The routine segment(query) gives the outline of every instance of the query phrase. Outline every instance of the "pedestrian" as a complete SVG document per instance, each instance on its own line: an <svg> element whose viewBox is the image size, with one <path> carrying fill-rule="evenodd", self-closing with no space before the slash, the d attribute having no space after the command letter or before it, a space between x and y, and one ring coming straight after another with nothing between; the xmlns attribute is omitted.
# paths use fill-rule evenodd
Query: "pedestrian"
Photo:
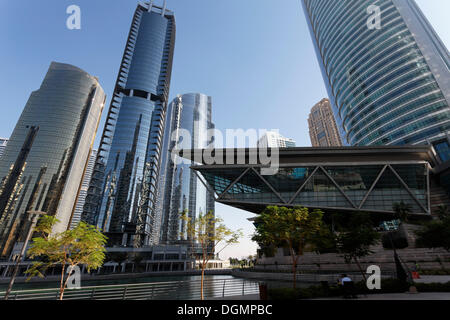
<svg viewBox="0 0 450 320"><path fill-rule="evenodd" d="M343 290L343 295L345 299L352 298L356 298L356 296L354 293L354 284L352 279L346 274L342 274L341 281L340 279Z"/></svg>

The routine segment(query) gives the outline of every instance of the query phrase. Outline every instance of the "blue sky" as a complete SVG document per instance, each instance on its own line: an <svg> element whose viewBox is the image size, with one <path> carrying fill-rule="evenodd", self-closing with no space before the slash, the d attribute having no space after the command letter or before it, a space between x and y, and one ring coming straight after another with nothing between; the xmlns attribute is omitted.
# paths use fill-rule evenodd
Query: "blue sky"
<svg viewBox="0 0 450 320"><path fill-rule="evenodd" d="M177 94L200 91L213 97L213 119L218 129L280 129L280 133L296 140L298 146L310 146L306 119L312 106L327 95L319 69L304 15L299 0L168 0L168 7L176 13L177 34L171 91L171 99ZM116 78L131 20L137 1L133 0L26 0L20 1L0 0L0 33L1 45L0 56L2 75L0 79L0 137L9 137L31 92L38 89L51 61L70 63L98 77L108 96L108 105ZM252 231L252 224L246 220L251 214L218 204L215 210L231 228L244 228L246 236L241 243L224 251L222 257L234 256L238 257L253 254L257 247L248 239ZM450 10L450 0L416 0L447 46L450 42L450 23L447 15ZM82 15L81 30L67 30L66 25L66 8L73 4L80 6Z"/></svg>

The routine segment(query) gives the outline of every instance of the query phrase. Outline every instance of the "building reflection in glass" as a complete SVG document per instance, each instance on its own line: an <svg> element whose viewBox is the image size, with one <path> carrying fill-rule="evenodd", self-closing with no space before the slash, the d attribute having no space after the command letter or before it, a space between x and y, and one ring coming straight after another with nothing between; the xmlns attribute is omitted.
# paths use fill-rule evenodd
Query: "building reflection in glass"
<svg viewBox="0 0 450 320"><path fill-rule="evenodd" d="M186 226L180 218L180 213L186 213L193 219L202 213L214 212L214 195L209 191L190 167L194 162L181 161L175 156L169 156L166 171L165 191L163 205L161 242L171 244L190 242L186 230ZM211 98L203 94L193 93L177 96L171 104L171 141L169 153L176 147L186 149L198 149L211 148L214 142L211 132L214 127L211 119L212 107ZM189 132L192 141L182 141L181 131Z"/></svg>
<svg viewBox="0 0 450 320"><path fill-rule="evenodd" d="M15 243L22 240L23 234L28 231L27 210L40 210L57 217L60 222L54 228L54 232L61 232L66 230L70 224L81 182L89 157L106 97L97 79L82 70L71 65L52 62L40 89L32 93L17 123L0 161L0 248L2 257L8 257Z"/></svg>
<svg viewBox="0 0 450 320"><path fill-rule="evenodd" d="M166 117L176 30L174 13L164 8L148 2L138 4L132 22L102 137L96 162L85 202L82 219L101 228L109 238L108 246L117 246L140 247L155 244L159 241L159 218L155 212L161 163L161 153Z"/></svg>

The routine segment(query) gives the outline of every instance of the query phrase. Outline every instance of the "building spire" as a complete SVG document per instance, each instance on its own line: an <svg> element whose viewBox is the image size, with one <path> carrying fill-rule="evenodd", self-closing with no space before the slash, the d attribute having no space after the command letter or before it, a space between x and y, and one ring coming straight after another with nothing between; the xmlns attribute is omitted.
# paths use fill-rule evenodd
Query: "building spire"
<svg viewBox="0 0 450 320"><path fill-rule="evenodd" d="M149 4L148 12L151 12L153 5L154 0L151 0Z"/></svg>
<svg viewBox="0 0 450 320"><path fill-rule="evenodd" d="M165 15L166 7L166 0L164 0L164 2L162 10L162 14L160 15L164 16Z"/></svg>

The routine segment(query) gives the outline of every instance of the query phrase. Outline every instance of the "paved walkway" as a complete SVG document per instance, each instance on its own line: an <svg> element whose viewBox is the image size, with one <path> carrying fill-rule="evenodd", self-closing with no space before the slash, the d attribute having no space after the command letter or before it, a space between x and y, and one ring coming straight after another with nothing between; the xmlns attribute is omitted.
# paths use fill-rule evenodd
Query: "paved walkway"
<svg viewBox="0 0 450 320"><path fill-rule="evenodd" d="M448 275L438 276L440 275L424 275L420 276L420 279L414 279L414 282L419 283L445 283L450 282L450 276Z"/></svg>

